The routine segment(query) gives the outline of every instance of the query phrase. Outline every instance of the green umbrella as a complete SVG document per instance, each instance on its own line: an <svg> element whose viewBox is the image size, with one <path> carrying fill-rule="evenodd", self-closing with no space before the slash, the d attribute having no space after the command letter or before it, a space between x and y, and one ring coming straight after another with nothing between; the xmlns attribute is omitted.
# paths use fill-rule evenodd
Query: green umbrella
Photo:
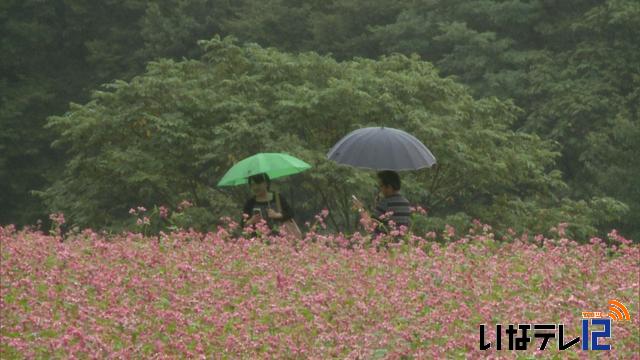
<svg viewBox="0 0 640 360"><path fill-rule="evenodd" d="M265 173L272 179L286 176L302 172L310 168L312 166L301 160L287 154L281 153L259 153L240 161L230 168L219 182L217 186L229 186L245 184L248 182L248 177L259 174Z"/></svg>

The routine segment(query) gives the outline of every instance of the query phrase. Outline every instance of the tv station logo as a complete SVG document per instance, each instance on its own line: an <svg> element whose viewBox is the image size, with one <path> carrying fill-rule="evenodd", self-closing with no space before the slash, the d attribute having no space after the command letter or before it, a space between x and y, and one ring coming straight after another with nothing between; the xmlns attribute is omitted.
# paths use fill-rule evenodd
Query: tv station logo
<svg viewBox="0 0 640 360"><path fill-rule="evenodd" d="M509 324L505 327L501 324L496 324L496 339L492 342L487 342L486 329L485 323L480 325L480 350L490 350L493 346L497 350L503 350L503 328L508 350L527 350L530 344L537 339L541 339L539 350L545 350L552 339L556 339L557 348L561 351L566 350L581 342L581 350L586 351L595 350L606 351L611 349L611 345L605 341L612 338L612 321L618 322L631 321L630 314L626 306L616 299L609 301L609 312L591 311L582 312L582 335L568 340L565 334L565 325L552 323L536 324Z"/></svg>
<svg viewBox="0 0 640 360"><path fill-rule="evenodd" d="M609 312L606 316L603 312L582 312L582 316L584 319L599 318L604 318L608 317L615 321L630 321L631 319L630 314L626 306L617 300L609 300Z"/></svg>

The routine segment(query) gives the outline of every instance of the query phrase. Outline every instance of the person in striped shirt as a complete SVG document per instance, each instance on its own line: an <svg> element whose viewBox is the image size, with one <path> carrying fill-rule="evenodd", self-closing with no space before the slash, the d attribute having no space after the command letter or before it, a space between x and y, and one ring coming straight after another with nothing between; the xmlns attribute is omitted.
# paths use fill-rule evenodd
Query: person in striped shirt
<svg viewBox="0 0 640 360"><path fill-rule="evenodd" d="M401 181L398 172L388 171L381 171L377 173L378 181L380 192L379 198L371 215L383 225L376 228L376 233L385 232L389 230L391 220L397 228L403 225L410 228L410 217L411 213L409 201L404 196L400 194L401 186ZM361 202L354 198L354 206L359 209L362 216L369 216Z"/></svg>

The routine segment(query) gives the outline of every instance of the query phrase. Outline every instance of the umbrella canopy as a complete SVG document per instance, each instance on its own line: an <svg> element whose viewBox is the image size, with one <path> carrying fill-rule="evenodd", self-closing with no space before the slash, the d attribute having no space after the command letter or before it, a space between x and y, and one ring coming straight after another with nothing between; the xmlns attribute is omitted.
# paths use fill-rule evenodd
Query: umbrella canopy
<svg viewBox="0 0 640 360"><path fill-rule="evenodd" d="M350 133L337 142L327 154L329 159L341 164L376 170L391 170L395 171L414 170L430 167L436 163L436 159L423 143L413 136L401 130L383 127L370 127L356 130Z"/></svg>
<svg viewBox="0 0 640 360"><path fill-rule="evenodd" d="M245 184L248 182L248 177L259 174L265 173L272 179L286 176L302 172L310 168L312 166L301 160L287 154L281 153L259 153L242 160L232 166L218 183L218 186L229 186Z"/></svg>

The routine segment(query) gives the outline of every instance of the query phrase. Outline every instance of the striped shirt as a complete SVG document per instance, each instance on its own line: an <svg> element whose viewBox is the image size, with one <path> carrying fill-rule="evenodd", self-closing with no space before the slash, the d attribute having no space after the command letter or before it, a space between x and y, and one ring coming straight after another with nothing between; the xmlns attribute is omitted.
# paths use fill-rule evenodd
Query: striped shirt
<svg viewBox="0 0 640 360"><path fill-rule="evenodd" d="M398 193L396 193L379 201L376 205L374 212L375 218L381 221L386 226L389 220L394 221L397 227L404 225L408 227L410 226L410 217L411 213L409 201L405 197ZM393 213L387 218L381 220L381 216L389 212Z"/></svg>

